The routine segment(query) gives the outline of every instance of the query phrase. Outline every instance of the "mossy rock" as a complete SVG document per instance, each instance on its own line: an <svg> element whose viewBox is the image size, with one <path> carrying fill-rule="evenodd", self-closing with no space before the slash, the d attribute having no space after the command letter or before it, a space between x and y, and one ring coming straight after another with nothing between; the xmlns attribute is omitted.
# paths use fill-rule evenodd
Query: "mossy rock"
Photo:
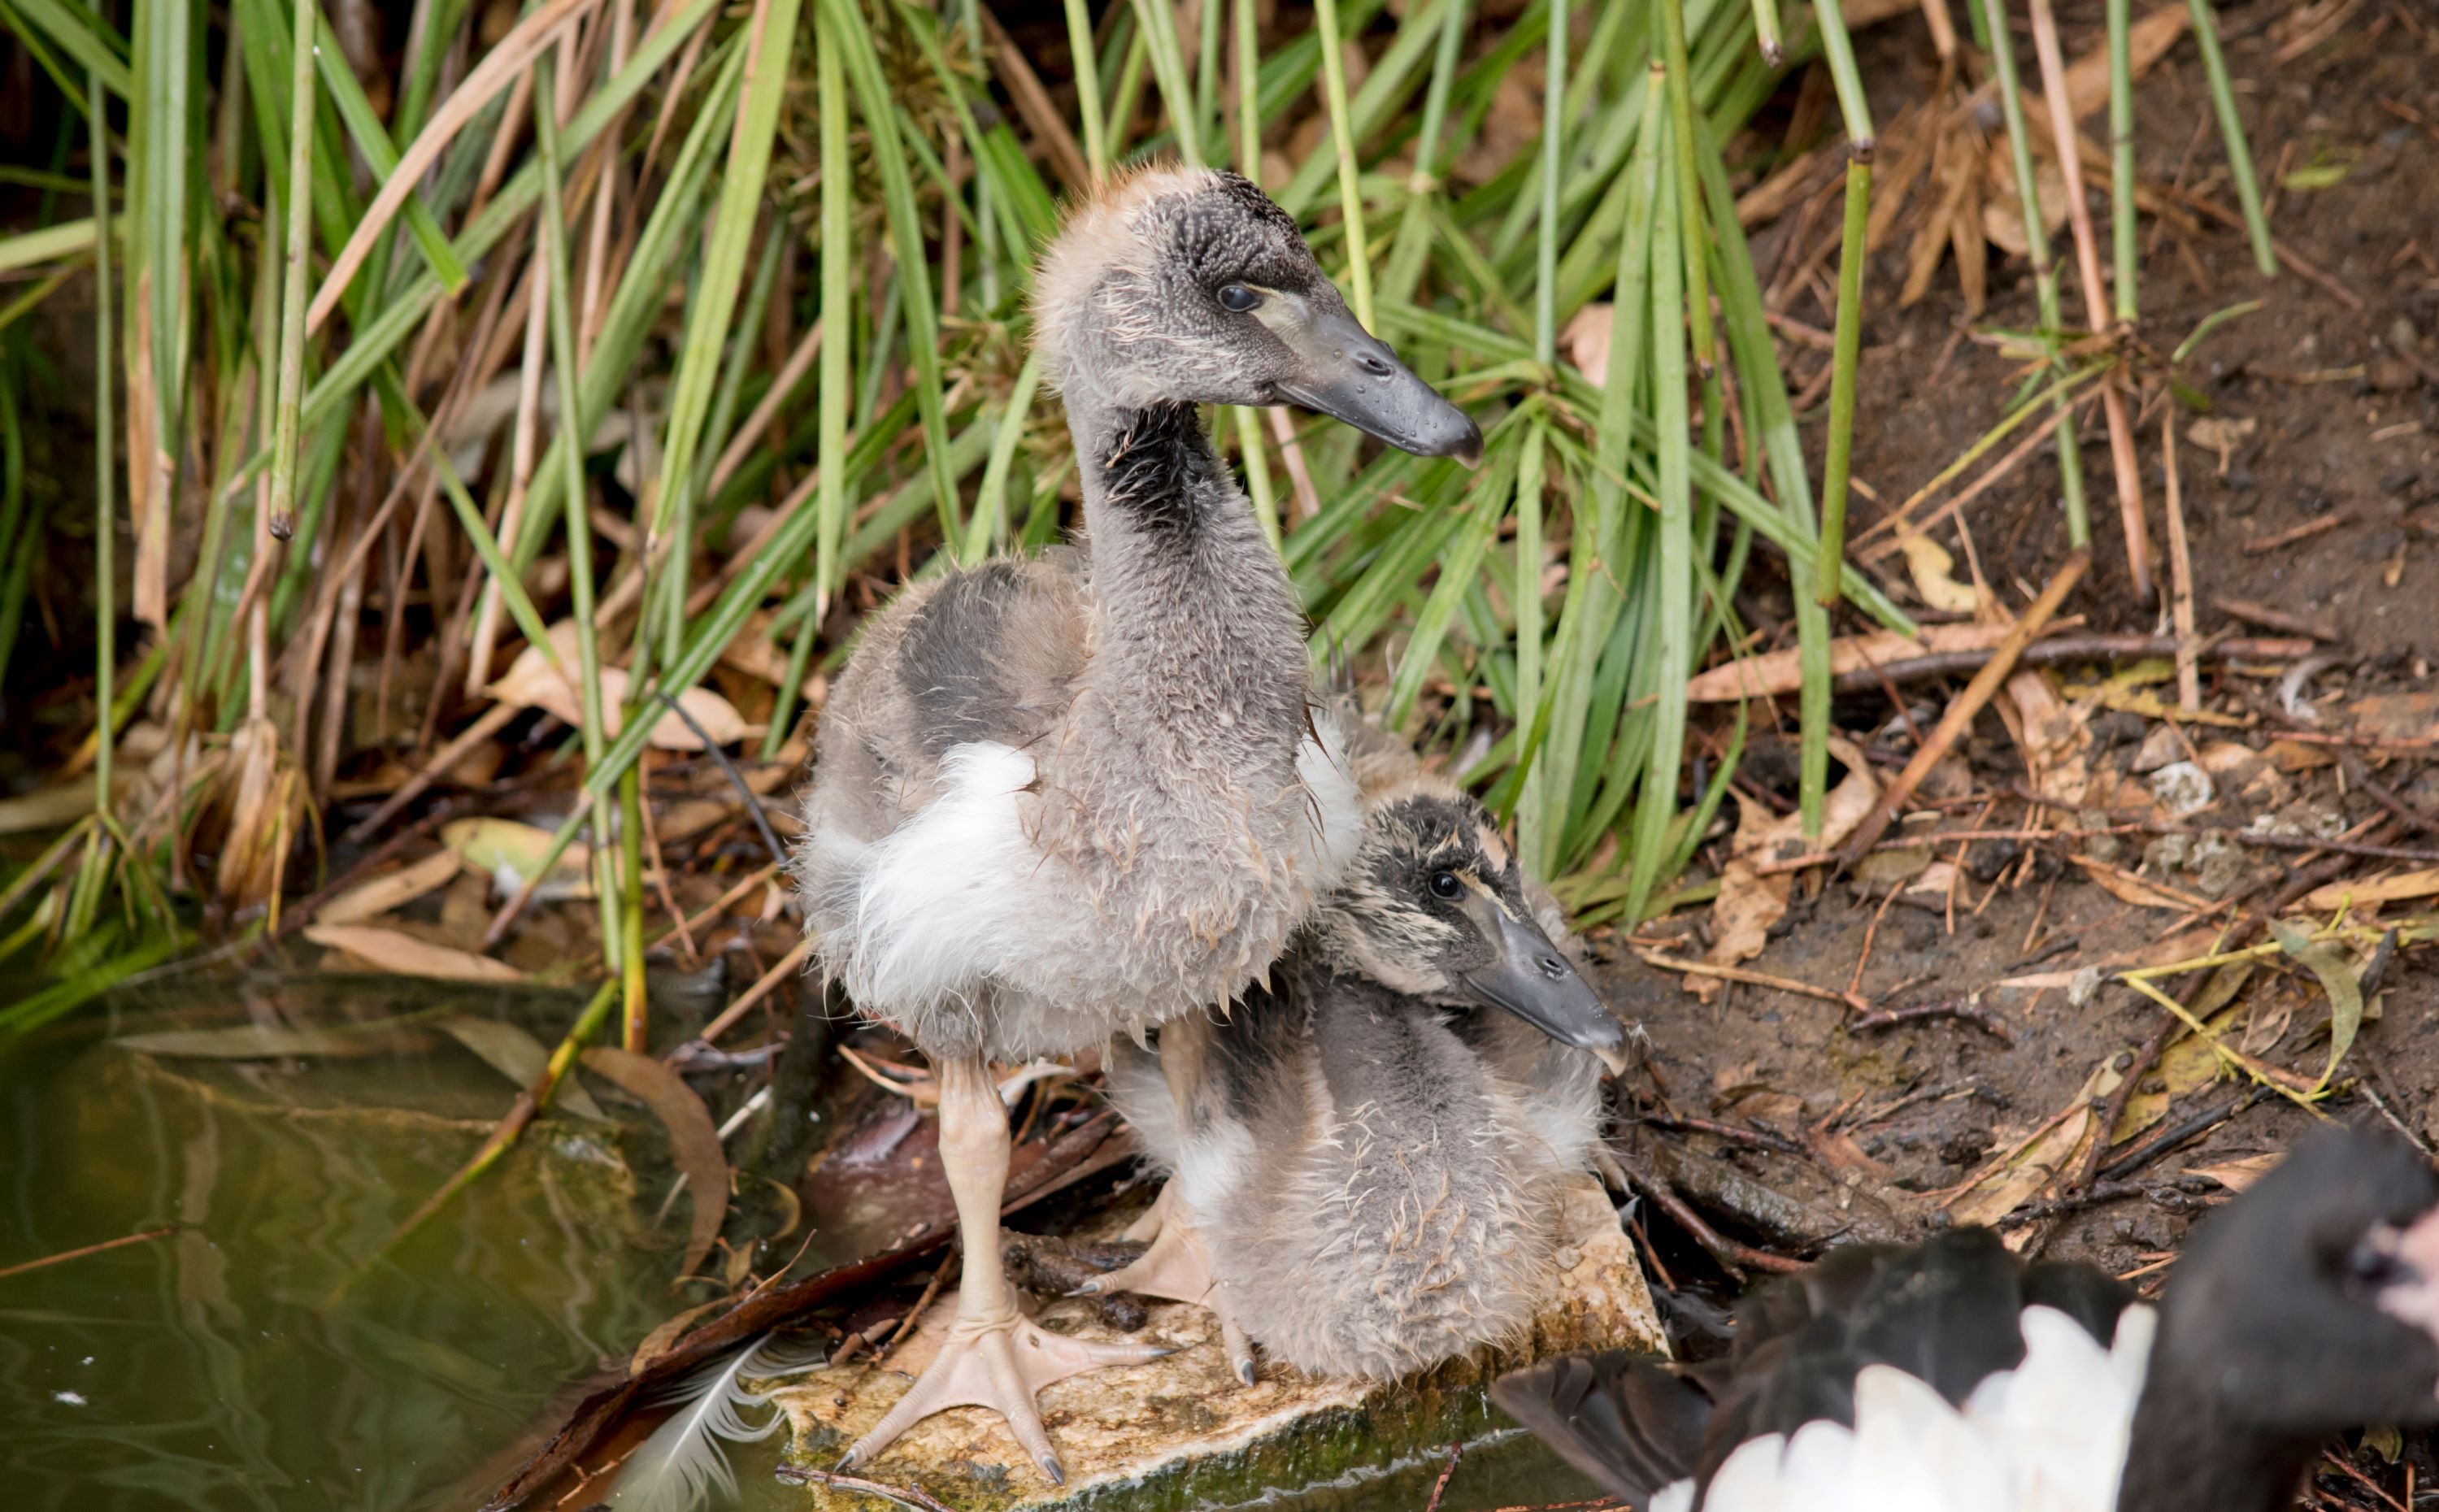
<svg viewBox="0 0 2439 1512"><path fill-rule="evenodd" d="M1147 1364L1101 1370L1053 1384L1039 1398L1046 1427L1069 1477L1062 1490L1040 1476L996 1413L962 1408L926 1418L859 1474L892 1485L915 1484L956 1512L1005 1512L1018 1508L1082 1509L1123 1502L1128 1512L1241 1505L1270 1492L1372 1479L1420 1454L1478 1437L1500 1423L1485 1394L1489 1379L1528 1361L1572 1350L1630 1346L1665 1353L1665 1338L1637 1262L1608 1199L1589 1179L1569 1192L1563 1214L1573 1254L1558 1297L1517 1347L1478 1351L1413 1379L1391 1383L1315 1379L1286 1366L1264 1363L1255 1386L1244 1387L1228 1372L1212 1315L1183 1304L1153 1304L1147 1327L1130 1338L1172 1343L1179 1352ZM826 1469L904 1393L909 1377L852 1363L797 1379L774 1393L790 1420L789 1462ZM1041 1314L1044 1326L1095 1338L1119 1338L1077 1303L1060 1302ZM817 1512L869 1512L869 1498L812 1484L804 1489Z"/></svg>

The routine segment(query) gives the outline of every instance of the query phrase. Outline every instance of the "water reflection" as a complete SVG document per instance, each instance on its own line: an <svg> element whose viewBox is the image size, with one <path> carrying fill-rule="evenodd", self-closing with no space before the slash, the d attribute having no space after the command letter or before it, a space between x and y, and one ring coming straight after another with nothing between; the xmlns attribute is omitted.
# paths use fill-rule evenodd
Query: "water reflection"
<svg viewBox="0 0 2439 1512"><path fill-rule="evenodd" d="M329 1026L449 1007L520 1023L545 1040L564 1028L573 1004L380 982L186 978L164 991L98 1007L0 1053L0 1268L174 1223L179 1233L0 1280L0 1512L131 1512L181 1508L398 1512L471 1507L572 1404L585 1377L625 1359L656 1324L707 1296L670 1289L681 1230L649 1225L669 1179L655 1125L638 1111L627 1124L546 1117L497 1169L387 1257L379 1251L400 1223L472 1153L512 1095L507 1081L447 1034L363 1035L345 1054L278 1060L218 1060L149 1054L114 1042L122 1035L236 1023ZM812 1268L849 1258L932 1214L906 1170L934 1164L932 1125L886 1108L857 1123L806 1192ZM1461 1512L1576 1500L1593 1489L1528 1439L1512 1434L1470 1450L1441 1507ZM1446 1462L1437 1450L1358 1480L1269 1495L1255 1504L1302 1512L1417 1512ZM780 1438L729 1450L748 1508L801 1508L803 1494L773 1481Z"/></svg>
<svg viewBox="0 0 2439 1512"><path fill-rule="evenodd" d="M15 1510L195 1507L404 1509L463 1503L466 1478L532 1430L562 1385L616 1358L679 1305L666 1287L672 1258L640 1234L625 1140L615 1128L545 1120L512 1159L388 1258L368 1264L396 1227L475 1147L510 1094L498 1075L452 1042L339 1059L237 1062L152 1058L109 1042L120 1031L159 1027L160 1003L131 1002L86 1017L0 1061L0 1267L174 1222L180 1233L0 1281L0 1504ZM416 1002L366 1003L360 985L225 985L256 1010L311 1023L409 1010Z"/></svg>

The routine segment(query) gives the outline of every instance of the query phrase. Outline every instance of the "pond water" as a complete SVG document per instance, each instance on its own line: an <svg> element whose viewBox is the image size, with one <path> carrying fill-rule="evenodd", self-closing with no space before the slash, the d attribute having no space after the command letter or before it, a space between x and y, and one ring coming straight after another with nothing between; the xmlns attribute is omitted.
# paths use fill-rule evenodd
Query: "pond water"
<svg viewBox="0 0 2439 1512"><path fill-rule="evenodd" d="M557 1115L537 1124L515 1152L431 1222L384 1251L399 1226L472 1154L513 1094L499 1072L426 1023L284 1058L216 1058L137 1049L127 1038L205 1025L343 1025L455 1007L554 1035L572 1011L566 1003L363 981L186 978L169 995L127 994L0 1052L0 1269L174 1224L175 1233L0 1278L0 1507L9 1512L133 1512L136 1509L470 1508L571 1404L575 1384L626 1357L653 1326L710 1293L669 1289L683 1221L650 1222L668 1180L657 1132L640 1112L632 1124ZM1513 1435L1471 1449L1442 1506L1449 1512L1581 1498L1590 1488L1528 1441ZM1446 1456L1441 1450L1354 1485L1306 1488L1263 1503L1323 1512L1420 1512ZM777 1437L732 1451L748 1508L802 1506L802 1495L770 1480Z"/></svg>

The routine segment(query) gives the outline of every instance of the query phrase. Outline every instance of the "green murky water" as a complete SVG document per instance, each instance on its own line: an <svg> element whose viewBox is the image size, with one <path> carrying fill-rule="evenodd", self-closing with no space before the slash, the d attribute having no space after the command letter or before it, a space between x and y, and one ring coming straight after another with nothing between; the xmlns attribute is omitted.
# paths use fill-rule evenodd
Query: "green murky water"
<svg viewBox="0 0 2439 1512"><path fill-rule="evenodd" d="M469 1508L572 1403L572 1389L701 1294L671 1293L678 1225L650 1222L669 1177L652 1127L552 1117L536 1126L517 1153L435 1221L384 1255L384 1240L474 1149L511 1094L501 1076L446 1036L418 1032L308 1058L222 1060L145 1054L116 1042L125 1035L207 1023L343 1024L447 1005L449 997L407 984L192 979L95 1009L0 1055L0 1268L173 1224L176 1234L0 1278L0 1510L113 1512L136 1509ZM1446 1512L1540 1503L1591 1495L1589 1487L1529 1442L1512 1435L1470 1450L1443 1503ZM1421 1512L1446 1456L1419 1450L1388 1475L1270 1496L1255 1504L1298 1512ZM801 1497L769 1479L777 1439L732 1450L749 1508L801 1506ZM523 1022L545 1038L567 1021L567 1004L459 997L466 1011Z"/></svg>

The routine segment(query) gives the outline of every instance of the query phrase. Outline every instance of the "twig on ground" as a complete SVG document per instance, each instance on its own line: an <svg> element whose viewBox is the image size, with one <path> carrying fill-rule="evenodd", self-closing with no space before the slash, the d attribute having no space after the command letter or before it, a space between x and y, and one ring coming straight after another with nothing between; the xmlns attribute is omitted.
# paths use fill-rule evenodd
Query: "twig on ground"
<svg viewBox="0 0 2439 1512"><path fill-rule="evenodd" d="M2103 1165L2096 1174L2098 1181L2122 1181L2169 1150L2220 1126L2272 1094L2269 1088L2256 1086L2217 1106L2163 1127L2137 1147Z"/></svg>
<svg viewBox="0 0 2439 1512"><path fill-rule="evenodd" d="M2194 1205L2185 1200L2206 1184L2199 1179L2193 1179L2194 1190L2189 1193L2183 1182L2156 1183L2098 1183L2077 1194L2030 1202L2001 1218L1995 1226L2005 1229L2070 1215L2094 1206L2135 1198L2145 1198L2171 1211L2188 1211Z"/></svg>
<svg viewBox="0 0 2439 1512"><path fill-rule="evenodd" d="M2059 1187L2062 1193L2070 1194L2089 1187L2106 1156L2111 1134L2143 1080L2148 1076L2181 1023L2176 1015L2163 1013L2153 1032L2138 1049L2101 1110L2098 1130L2073 1178ZM2217 947L2223 952L2243 949L2267 929L2267 923L2312 890L2342 874L2350 863L2341 854L2300 866L2262 910L2245 915ZM2167 994L2181 1003L2188 1001L2207 978L2209 969L2197 969L2167 987ZM2371 832L2382 839L2401 826L2392 819Z"/></svg>
<svg viewBox="0 0 2439 1512"><path fill-rule="evenodd" d="M1669 1187L1629 1170L1629 1181L1700 1245L1729 1275L1740 1285L1747 1279L1743 1267L1781 1273L1798 1273L1809 1268L1806 1262L1773 1254L1721 1236Z"/></svg>
<svg viewBox="0 0 2439 1512"><path fill-rule="evenodd" d="M2171 613L2177 639L2176 661L2180 707L2188 714L2200 710L2200 692L2192 571L2178 468L2175 428L2176 407L2171 405L2163 409L2161 426L2164 489L2164 512L2171 578Z"/></svg>
<svg viewBox="0 0 2439 1512"><path fill-rule="evenodd" d="M1841 866L1850 866L1872 849L1933 765L1946 755L2016 667L2026 646L2033 642L2089 568L2092 555L2088 548L2073 554L1960 695L1953 700L1938 724L1897 778L1885 789L1871 811L1841 849Z"/></svg>
<svg viewBox="0 0 2439 1512"><path fill-rule="evenodd" d="M1871 1004L1858 994L1829 989L1753 969L1703 961L1688 961L1646 951L1636 952L1646 963L1659 969L1757 986L1843 1005L1859 1015L1873 1011Z"/></svg>
<svg viewBox="0 0 2439 1512"><path fill-rule="evenodd" d="M784 866L788 859L786 850L772 828L762 809L759 797L750 787L733 762L682 702L666 688L656 690L661 702L687 726L703 743L704 752L716 762L735 789L762 839L774 863Z"/></svg>
<svg viewBox="0 0 2439 1512"><path fill-rule="evenodd" d="M2305 524L2247 543L2242 549L2247 556L2259 556L2303 542L2351 522L2353 518L2351 511L2339 510L2319 517Z"/></svg>
<svg viewBox="0 0 2439 1512"><path fill-rule="evenodd" d="M2343 639L2339 631L2326 621L2246 599L2224 595L2214 595L2213 603L2220 611L2235 618L2265 628L2332 643Z"/></svg>
<svg viewBox="0 0 2439 1512"><path fill-rule="evenodd" d="M1960 999L1875 1012L1848 1021L1846 1027L1851 1032L1862 1032L1895 1027L1905 1023L1941 1018L1949 1018L1972 1024L2011 1046L2014 1042L2012 1034L1997 1017L1979 1004Z"/></svg>
<svg viewBox="0 0 2439 1512"><path fill-rule="evenodd" d="M783 1483L795 1485L817 1484L830 1487L857 1491L876 1496L918 1512L950 1512L949 1508L913 1483L901 1487L859 1477L795 1465L782 1465L774 1471L774 1478Z"/></svg>
<svg viewBox="0 0 2439 1512"><path fill-rule="evenodd" d="M1803 1156L1808 1153L1802 1146L1785 1136L1709 1119L1647 1112L1638 1120L1650 1127L1669 1131L1702 1133L1790 1155Z"/></svg>

